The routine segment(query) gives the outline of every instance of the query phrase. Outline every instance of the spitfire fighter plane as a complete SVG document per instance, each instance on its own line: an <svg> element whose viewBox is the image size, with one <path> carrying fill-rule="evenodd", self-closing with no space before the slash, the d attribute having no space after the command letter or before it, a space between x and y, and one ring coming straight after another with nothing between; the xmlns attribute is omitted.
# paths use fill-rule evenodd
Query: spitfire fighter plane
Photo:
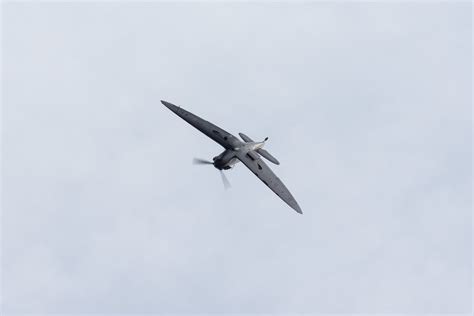
<svg viewBox="0 0 474 316"><path fill-rule="evenodd" d="M182 108L162 100L162 104L200 131L225 148L224 152L213 158L213 162L200 159L195 159L195 163L206 164L211 164L220 171L225 185L229 185L222 171L227 170L231 168L240 161L245 165L267 186L292 208L297 212L302 214L302 210L290 192L283 183L272 171L260 157L262 157L275 164L279 165L279 161L268 152L263 147L268 138L260 142L255 142L249 137L242 133L238 133L243 142L233 135L213 124L187 111Z"/></svg>

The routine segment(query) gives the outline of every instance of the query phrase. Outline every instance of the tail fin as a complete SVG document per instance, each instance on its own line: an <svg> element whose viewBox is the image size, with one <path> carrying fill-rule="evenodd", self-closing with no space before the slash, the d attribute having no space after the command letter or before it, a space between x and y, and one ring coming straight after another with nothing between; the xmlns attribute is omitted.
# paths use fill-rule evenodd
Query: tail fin
<svg viewBox="0 0 474 316"><path fill-rule="evenodd" d="M277 165L279 165L280 164L278 160L269 153L269 152L262 148L258 149L257 148L256 152L269 161ZM249 137L242 133L239 133L239 136L246 142L253 142L253 140ZM267 137L265 140L266 140L269 138Z"/></svg>

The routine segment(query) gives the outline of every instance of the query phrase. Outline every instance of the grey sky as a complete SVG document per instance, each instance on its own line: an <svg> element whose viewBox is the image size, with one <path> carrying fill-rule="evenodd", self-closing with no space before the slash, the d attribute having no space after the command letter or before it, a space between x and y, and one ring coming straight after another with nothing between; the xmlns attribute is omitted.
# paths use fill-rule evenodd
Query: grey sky
<svg viewBox="0 0 474 316"><path fill-rule="evenodd" d="M234 4L200 3L24 3L3 4L2 238L3 312L124 313L224 312L391 313L467 313L471 310L472 285L471 262L472 123L471 106L471 3L256 3ZM234 188L224 192L216 169L191 165L192 157L212 158L222 149L162 106L159 99L171 101L237 135L240 131L257 140L270 136L266 149L281 161L281 166L271 166L293 193L304 211L303 217L293 212L241 164L227 174Z"/></svg>

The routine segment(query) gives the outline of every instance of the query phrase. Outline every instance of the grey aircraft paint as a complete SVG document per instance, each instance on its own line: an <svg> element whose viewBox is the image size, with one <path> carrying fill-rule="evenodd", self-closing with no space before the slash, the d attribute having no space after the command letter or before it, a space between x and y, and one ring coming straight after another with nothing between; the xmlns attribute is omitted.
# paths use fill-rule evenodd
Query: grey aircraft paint
<svg viewBox="0 0 474 316"><path fill-rule="evenodd" d="M243 134L239 134L245 142L240 141L237 137L209 122L171 103L161 100L162 104L193 126L225 148L224 152L214 158L213 165L220 170L225 170L229 169L240 160L245 165L267 186L286 203L298 213L302 214L302 210L293 196L283 183L260 157L260 154L275 164L279 164L279 161L262 148L265 142L254 142L247 136Z"/></svg>

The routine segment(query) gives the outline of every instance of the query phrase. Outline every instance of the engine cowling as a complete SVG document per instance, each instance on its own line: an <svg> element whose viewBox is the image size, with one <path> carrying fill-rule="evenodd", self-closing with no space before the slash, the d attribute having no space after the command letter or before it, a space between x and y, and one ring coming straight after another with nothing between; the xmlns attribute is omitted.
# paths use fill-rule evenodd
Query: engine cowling
<svg viewBox="0 0 474 316"><path fill-rule="evenodd" d="M227 170L231 168L232 163L234 159L234 155L233 151L229 150L226 150L219 155L213 158L214 164L215 167L220 170Z"/></svg>

